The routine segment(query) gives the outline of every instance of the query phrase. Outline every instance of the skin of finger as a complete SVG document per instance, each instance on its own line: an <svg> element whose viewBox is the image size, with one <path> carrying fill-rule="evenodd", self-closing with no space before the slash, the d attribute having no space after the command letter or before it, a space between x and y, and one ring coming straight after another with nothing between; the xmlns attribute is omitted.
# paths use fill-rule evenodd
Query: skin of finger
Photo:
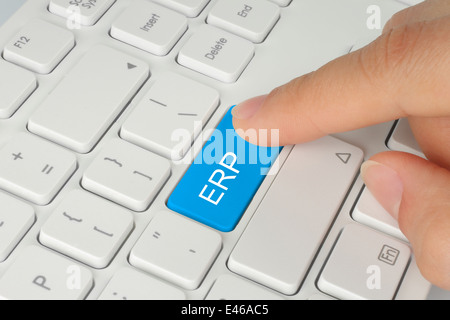
<svg viewBox="0 0 450 320"><path fill-rule="evenodd" d="M270 129L279 130L279 141L281 145L300 143L312 140L327 134L351 130L412 115L417 116L437 116L450 115L449 101L450 95L450 17L437 21L423 22L394 29L366 47L330 62L317 71L293 80L288 84L273 90L255 116L246 120L234 119L235 128L246 130L251 129Z"/></svg>
<svg viewBox="0 0 450 320"><path fill-rule="evenodd" d="M450 172L426 160L409 154L398 152L385 152L373 156L371 160L384 164L396 171L402 180L404 188L399 214L399 226L412 245L417 263L424 277L436 285L450 291L450 193Z"/></svg>
<svg viewBox="0 0 450 320"><path fill-rule="evenodd" d="M427 0L417 5L410 7L399 12L394 15L386 24L383 30L383 34L394 28L402 25L409 24L422 21L433 20L438 19L450 14L450 1L446 0Z"/></svg>
<svg viewBox="0 0 450 320"><path fill-rule="evenodd" d="M432 117L428 118L420 117L410 117L408 120L415 137L427 159L444 168L450 171L450 117Z"/></svg>
<svg viewBox="0 0 450 320"><path fill-rule="evenodd" d="M365 71L364 64L370 64L374 58L362 51L357 51L334 60L314 72L295 79L284 85L273 90L267 97L264 103L253 118L243 121L239 119L233 119L235 128L246 130L251 129L260 129L279 130L280 145L299 143L309 141L331 133L338 132L386 121L386 116L378 116L381 110L380 106L388 105L388 110L392 111L395 107L392 98L392 94L374 83L375 78ZM406 116L397 112L394 117ZM367 50L371 52L377 49L372 48ZM375 113L367 111L375 109ZM392 88L388 84L385 88Z"/></svg>
<svg viewBox="0 0 450 320"><path fill-rule="evenodd" d="M449 116L450 86L450 15L441 19L410 24L395 28L385 35L388 39L380 43L380 57L384 52L385 56L378 64L368 60L366 70L377 79L381 79L388 85L393 86L393 96L398 106L407 116Z"/></svg>

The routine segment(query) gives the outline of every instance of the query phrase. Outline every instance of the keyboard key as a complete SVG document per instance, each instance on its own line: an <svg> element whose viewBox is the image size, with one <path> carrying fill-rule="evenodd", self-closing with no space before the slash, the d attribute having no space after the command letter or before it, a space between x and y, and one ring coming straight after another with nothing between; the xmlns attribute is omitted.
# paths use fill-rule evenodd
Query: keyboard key
<svg viewBox="0 0 450 320"><path fill-rule="evenodd" d="M164 73L156 82L122 126L121 137L139 146L173 160L179 160L183 158L219 104L219 93L214 89L174 73Z"/></svg>
<svg viewBox="0 0 450 320"><path fill-rule="evenodd" d="M24 102L34 91L37 86L36 76L30 72L13 65L0 59L0 119L6 119L11 117Z"/></svg>
<svg viewBox="0 0 450 320"><path fill-rule="evenodd" d="M270 0L273 2L279 5L280 6L284 7L289 5L290 4L292 0Z"/></svg>
<svg viewBox="0 0 450 320"><path fill-rule="evenodd" d="M34 72L42 74L49 74L63 59L72 49L75 45L75 36L69 31L41 20L33 20L26 25L7 45L3 53L5 59L28 69Z"/></svg>
<svg viewBox="0 0 450 320"><path fill-rule="evenodd" d="M399 1L406 4L411 6L416 5L424 1L425 0L397 0Z"/></svg>
<svg viewBox="0 0 450 320"><path fill-rule="evenodd" d="M144 301L149 300L185 300L186 297L183 291L156 279L143 274L130 268L122 268L116 273L102 293L98 300L140 300Z"/></svg>
<svg viewBox="0 0 450 320"><path fill-rule="evenodd" d="M178 11L188 17L197 17L204 8L209 2L211 0L155 0L153 1L163 5L174 10Z"/></svg>
<svg viewBox="0 0 450 320"><path fill-rule="evenodd" d="M276 5L270 2L263 0L220 0L212 9L208 16L207 22L256 43L262 43L278 20L280 16L280 8Z"/></svg>
<svg viewBox="0 0 450 320"><path fill-rule="evenodd" d="M20 241L33 224L35 220L35 216L34 209L30 206L0 192L0 262L5 261L9 255Z"/></svg>
<svg viewBox="0 0 450 320"><path fill-rule="evenodd" d="M336 299L326 295L320 294L314 294L314 295L308 298L308 300L315 301L332 301L336 300Z"/></svg>
<svg viewBox="0 0 450 320"><path fill-rule="evenodd" d="M114 38L156 55L162 56L167 55L172 48L185 32L188 26L187 18L180 14L153 3L145 1L139 1L133 3L113 24L111 28L111 34Z"/></svg>
<svg viewBox="0 0 450 320"><path fill-rule="evenodd" d="M146 230L133 249L130 255L130 262L133 266L160 277L181 287L190 290L198 288L221 249L222 243L220 235L215 232L186 219L169 212L160 212L150 223Z"/></svg>
<svg viewBox="0 0 450 320"><path fill-rule="evenodd" d="M205 300L282 300L281 296L279 296L271 292L264 288L250 282L250 281L239 278L235 276L229 275L221 275L216 281L207 296Z"/></svg>
<svg viewBox="0 0 450 320"><path fill-rule="evenodd" d="M402 233L399 228L398 223L379 203L368 189L364 188L363 192L357 202L352 214L353 219L356 221L383 232L398 238L402 240L407 241L406 237Z"/></svg>
<svg viewBox="0 0 450 320"><path fill-rule="evenodd" d="M90 50L74 68L59 84L30 119L28 125L30 131L62 145L79 153L86 153L90 152L119 114L146 80L149 74L149 70L147 64L137 59L105 46L97 46Z"/></svg>
<svg viewBox="0 0 450 320"><path fill-rule="evenodd" d="M6 272L0 280L0 299L17 300L81 300L85 298L93 286L93 280L92 273L86 268L58 255L37 246L31 246L26 248Z"/></svg>
<svg viewBox="0 0 450 320"><path fill-rule="evenodd" d="M94 25L105 13L112 5L116 0L51 0L49 6L49 11L62 17L69 19L68 26L71 26L75 28L79 25L90 26Z"/></svg>
<svg viewBox="0 0 450 320"><path fill-rule="evenodd" d="M141 212L147 209L170 175L170 163L165 159L147 151L119 139L114 139L104 148L84 174L82 184L86 189L132 210Z"/></svg>
<svg viewBox="0 0 450 320"><path fill-rule="evenodd" d="M231 255L228 262L229 268L236 273L288 295L296 294L327 232L359 170L364 155L360 149L332 137L325 137L315 141L295 146L280 171Z"/></svg>
<svg viewBox="0 0 450 320"><path fill-rule="evenodd" d="M172 210L220 231L228 232L234 229L244 213L270 168L276 159L281 149L277 147L271 148L259 147L244 140L233 130L231 108L216 129L209 140L188 170L168 200L168 207Z"/></svg>
<svg viewBox="0 0 450 320"><path fill-rule="evenodd" d="M393 299L410 259L411 251L406 244L362 226L353 224L346 227L342 232L318 280L318 286L324 292L340 299L359 300L365 299L370 300L388 300Z"/></svg>
<svg viewBox="0 0 450 320"><path fill-rule="evenodd" d="M0 151L0 188L19 196L38 205L45 205L49 204L76 170L77 166L77 161L75 156L66 150L30 134L24 133L16 136L5 146Z"/></svg>
<svg viewBox="0 0 450 320"><path fill-rule="evenodd" d="M255 50L254 45L249 41L212 26L208 25L202 25L183 47L179 53L177 62L186 67L223 82L231 83L236 81L253 58Z"/></svg>
<svg viewBox="0 0 450 320"><path fill-rule="evenodd" d="M392 150L405 152L414 154L420 157L425 158L425 156L416 140L412 131L406 118L403 118L398 121L388 141L387 146Z"/></svg>
<svg viewBox="0 0 450 320"><path fill-rule="evenodd" d="M131 213L105 200L83 191L76 190L69 194L50 217L43 226L40 233L39 238L42 244L93 267L98 269L106 267L115 255L131 231L134 225Z"/></svg>

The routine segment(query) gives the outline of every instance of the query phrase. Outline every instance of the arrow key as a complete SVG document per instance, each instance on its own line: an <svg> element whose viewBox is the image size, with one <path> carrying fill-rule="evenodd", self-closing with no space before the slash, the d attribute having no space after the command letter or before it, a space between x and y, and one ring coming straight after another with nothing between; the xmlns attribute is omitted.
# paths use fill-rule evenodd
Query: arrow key
<svg viewBox="0 0 450 320"><path fill-rule="evenodd" d="M345 164L347 164L349 161L352 155L351 153L336 153L336 156Z"/></svg>
<svg viewBox="0 0 450 320"><path fill-rule="evenodd" d="M87 153L91 151L147 79L149 75L149 69L146 63L107 46L99 45L91 49L87 53L46 98L35 113L31 117L28 124L28 129L34 133L75 151L81 153ZM132 71L128 70L132 65L136 66Z"/></svg>
<svg viewBox="0 0 450 320"><path fill-rule="evenodd" d="M280 170L228 260L228 266L233 272L287 295L295 294L303 281L320 246L340 208L359 170L363 157L363 150L330 136L327 136L317 140L295 146ZM345 166L335 155L344 150L352 154Z"/></svg>

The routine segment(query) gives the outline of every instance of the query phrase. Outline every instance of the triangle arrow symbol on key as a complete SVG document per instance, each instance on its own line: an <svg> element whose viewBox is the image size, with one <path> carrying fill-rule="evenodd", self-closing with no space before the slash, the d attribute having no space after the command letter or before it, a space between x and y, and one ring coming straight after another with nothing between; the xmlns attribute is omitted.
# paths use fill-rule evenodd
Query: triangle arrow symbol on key
<svg viewBox="0 0 450 320"><path fill-rule="evenodd" d="M347 164L349 161L352 155L351 153L336 153L336 156L345 164Z"/></svg>
<svg viewBox="0 0 450 320"><path fill-rule="evenodd" d="M133 64L129 63L127 63L128 70L130 70L136 68L137 66Z"/></svg>

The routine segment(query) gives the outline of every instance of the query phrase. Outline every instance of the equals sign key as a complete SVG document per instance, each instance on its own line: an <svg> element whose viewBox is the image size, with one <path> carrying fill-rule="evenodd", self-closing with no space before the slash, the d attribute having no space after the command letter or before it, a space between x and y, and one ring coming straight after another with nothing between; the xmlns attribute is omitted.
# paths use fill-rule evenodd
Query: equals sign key
<svg viewBox="0 0 450 320"><path fill-rule="evenodd" d="M49 175L52 171L54 168L54 167L47 164L43 169L41 172L47 175Z"/></svg>

